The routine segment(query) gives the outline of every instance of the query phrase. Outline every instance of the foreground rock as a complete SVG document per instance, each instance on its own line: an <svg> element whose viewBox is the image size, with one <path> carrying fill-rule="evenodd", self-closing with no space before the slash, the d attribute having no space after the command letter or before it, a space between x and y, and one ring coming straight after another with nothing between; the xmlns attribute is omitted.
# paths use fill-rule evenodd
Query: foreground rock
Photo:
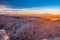
<svg viewBox="0 0 60 40"><path fill-rule="evenodd" d="M7 35L5 30L4 29L0 29L0 40L10 40L9 36Z"/></svg>

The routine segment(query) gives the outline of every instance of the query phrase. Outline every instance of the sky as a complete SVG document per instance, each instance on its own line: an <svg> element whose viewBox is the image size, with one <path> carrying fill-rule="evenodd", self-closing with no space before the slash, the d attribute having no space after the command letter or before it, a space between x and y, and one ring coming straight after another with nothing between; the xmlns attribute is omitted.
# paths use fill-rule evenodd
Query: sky
<svg viewBox="0 0 60 40"><path fill-rule="evenodd" d="M22 13L35 13L33 12L38 13L46 13L44 12L53 13L57 13L58 12L59 14L60 10L60 0L0 0L0 7L1 13L3 11L12 12L17 13L15 12Z"/></svg>

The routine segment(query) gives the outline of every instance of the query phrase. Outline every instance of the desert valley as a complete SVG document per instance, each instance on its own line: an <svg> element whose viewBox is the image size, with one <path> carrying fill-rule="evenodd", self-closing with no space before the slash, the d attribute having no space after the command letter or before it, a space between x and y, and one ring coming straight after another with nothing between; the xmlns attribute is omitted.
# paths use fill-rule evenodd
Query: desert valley
<svg viewBox="0 0 60 40"><path fill-rule="evenodd" d="M0 15L0 29L2 29L6 31L6 33L10 39L11 40L60 40L60 15L44 14L40 14L42 15L36 14L22 15L16 14L18 15L14 14L8 14L10 15L6 14L3 14L5 15Z"/></svg>

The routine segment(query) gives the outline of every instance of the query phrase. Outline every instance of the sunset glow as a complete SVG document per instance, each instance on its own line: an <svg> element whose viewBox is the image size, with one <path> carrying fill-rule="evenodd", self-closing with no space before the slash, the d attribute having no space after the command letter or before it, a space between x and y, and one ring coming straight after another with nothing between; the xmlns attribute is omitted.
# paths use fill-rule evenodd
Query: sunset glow
<svg viewBox="0 0 60 40"><path fill-rule="evenodd" d="M58 4L58 1L56 0L56 1L54 1L54 3L53 3L53 0L51 0L51 3L48 3L48 1L45 1L45 2L42 1L42 2L39 2L39 1L37 2L36 1L33 1L31 0L31 2L37 3L37 4L34 5L34 4L32 5L28 0L27 4L23 3L20 2L20 4L18 4L18 1L17 1L17 4L18 4L17 6L12 1L6 1L5 3L7 3L7 2L12 2L12 4L10 4L8 3L9 5L6 4L6 5L5 4L0 4L0 14L9 14L10 16L21 16L24 15L24 16L38 16L43 18L48 19L52 21L60 20L60 5ZM26 5L26 6L22 6L22 5ZM13 4L15 7L12 6ZM52 6L52 4L54 5ZM55 4L57 4L56 6ZM39 4L38 3L39 2ZM47 5L45 6L45 5ZM50 1L50 0L49 1ZM16 2L16 1L15 2ZM23 2L23 1L22 1ZM3 2L4 3L4 2ZM28 2L29 2L29 3ZM42 2L43 2L43 3ZM29 4L30 4L30 5ZM41 5L42 4L42 5ZM18 5L19 5L19 6ZM21 5L21 6L20 5ZM29 6L28 6L29 5ZM48 6L49 5L49 6Z"/></svg>

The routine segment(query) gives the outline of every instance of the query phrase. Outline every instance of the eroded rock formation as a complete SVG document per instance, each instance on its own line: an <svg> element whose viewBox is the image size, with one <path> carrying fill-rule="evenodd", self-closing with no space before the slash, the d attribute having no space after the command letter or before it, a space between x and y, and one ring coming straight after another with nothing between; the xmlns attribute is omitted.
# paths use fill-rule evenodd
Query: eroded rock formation
<svg viewBox="0 0 60 40"><path fill-rule="evenodd" d="M0 18L0 29L2 29L6 30L7 33L11 40L40 40L45 38L49 39L48 38L60 37L60 20L58 21L53 22L49 20L44 20L43 18L34 16L30 17L26 16L21 17L20 15L20 17L16 17L8 16L1 15Z"/></svg>
<svg viewBox="0 0 60 40"><path fill-rule="evenodd" d="M10 39L5 30L4 29L0 29L0 40L10 40Z"/></svg>

